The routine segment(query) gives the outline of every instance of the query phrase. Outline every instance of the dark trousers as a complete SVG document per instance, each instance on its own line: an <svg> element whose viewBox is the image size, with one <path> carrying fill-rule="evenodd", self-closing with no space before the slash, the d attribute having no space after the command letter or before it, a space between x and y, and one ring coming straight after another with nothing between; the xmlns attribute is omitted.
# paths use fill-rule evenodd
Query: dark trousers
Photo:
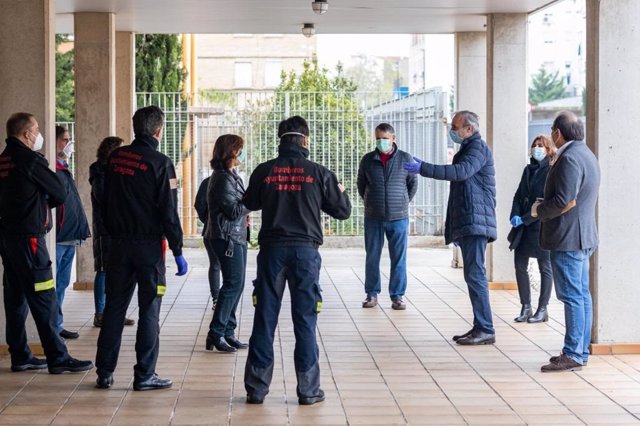
<svg viewBox="0 0 640 426"><path fill-rule="evenodd" d="M320 388L320 375L316 337L317 316L322 306L322 300L319 279L321 259L318 249L310 247L262 247L258 255L257 262L257 278L254 282L253 302L255 307L254 323L249 345L249 350L245 372L245 387L248 393L262 397L268 393L273 371L273 342L286 281L288 281L291 300L291 307L295 338L294 362L298 384L297 393L299 397L318 395Z"/></svg>
<svg viewBox="0 0 640 426"><path fill-rule="evenodd" d="M113 239L108 261L106 281L106 303L103 315L103 323L99 336L97 346L96 364L98 376L114 373L117 363L126 313L138 282L138 296L139 316L135 347L137 363L134 367L134 376L136 381L143 381L154 375L159 349L159 313L163 294L166 287L164 253L166 244L160 240L139 240Z"/></svg>
<svg viewBox="0 0 640 426"><path fill-rule="evenodd" d="M462 253L464 265L463 269L465 281L466 281L474 315L473 328L480 331L491 334L495 333L493 325L488 286L485 267L485 254L487 243L487 237L483 236L467 236L460 239L459 242Z"/></svg>
<svg viewBox="0 0 640 426"><path fill-rule="evenodd" d="M208 255L209 263L208 274L208 278L211 296L213 300L216 300L218 297L220 289L220 281L221 267L219 259L213 247L213 239L203 238L204 245L206 249Z"/></svg>
<svg viewBox="0 0 640 426"><path fill-rule="evenodd" d="M11 356L12 365L24 364L33 356L27 343L25 324L29 309L33 316L49 367L58 365L70 358L65 344L58 334L57 330L58 310L51 266L51 262L44 238L16 236L0 239L0 253L4 267L3 281L4 291L4 306L6 318L6 338Z"/></svg>
<svg viewBox="0 0 640 426"><path fill-rule="evenodd" d="M521 304L531 304L531 297L530 280L528 272L529 256L522 253L516 248L514 257L515 269L519 295ZM550 255L548 251L544 251L541 255L536 258L539 267L541 278L540 292L538 304L538 307L547 306L549 302L553 285L553 279L552 268L550 259Z"/></svg>
<svg viewBox="0 0 640 426"><path fill-rule="evenodd" d="M227 251L229 242L220 239L211 240L212 247L220 262L223 283L218 295L218 299L212 320L209 327L209 333L212 337L217 338L224 336L233 336L237 325L236 312L238 304L241 298L244 287L246 262L247 256L247 248L246 244L239 244L233 243L233 251L231 256L227 255L231 253Z"/></svg>

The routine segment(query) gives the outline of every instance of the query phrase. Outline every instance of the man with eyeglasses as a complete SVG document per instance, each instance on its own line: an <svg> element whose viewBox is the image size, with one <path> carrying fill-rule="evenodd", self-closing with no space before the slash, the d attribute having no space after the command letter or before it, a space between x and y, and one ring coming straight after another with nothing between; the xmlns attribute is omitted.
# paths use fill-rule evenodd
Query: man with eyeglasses
<svg viewBox="0 0 640 426"><path fill-rule="evenodd" d="M453 142L460 145L451 165L438 165L427 163L414 157L415 162L404 164L405 169L411 173L420 174L424 177L450 181L450 193L448 202L445 226L445 240L447 244L454 243L459 245L462 252L464 277L467 284L474 316L472 329L461 335L453 336L453 340L460 345L482 345L495 343L495 338L485 266L485 253L487 244L497 240L495 167L492 152L480 135L478 115L470 111L460 111L454 114L449 135Z"/></svg>

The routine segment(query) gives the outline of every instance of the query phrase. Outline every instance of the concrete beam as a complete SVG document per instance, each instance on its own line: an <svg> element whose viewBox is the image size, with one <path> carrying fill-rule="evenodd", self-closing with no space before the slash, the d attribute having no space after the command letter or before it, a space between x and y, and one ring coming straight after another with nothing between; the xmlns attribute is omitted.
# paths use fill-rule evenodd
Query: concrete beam
<svg viewBox="0 0 640 426"><path fill-rule="evenodd" d="M2 13L0 13L0 57L2 61L0 68L0 118L3 137L0 140L0 151L4 149L6 136L3 125L13 112L28 112L35 115L45 142L42 152L48 159L52 168L55 169L55 30L54 22L55 16L54 0L7 0L2 3ZM0 346L5 345L5 318L3 298L0 298ZM38 344L39 338L32 319L29 315L27 325L27 337L29 342ZM55 230L49 234L47 241L50 254L55 259ZM4 273L0 265L0 276Z"/></svg>
<svg viewBox="0 0 640 426"><path fill-rule="evenodd" d="M76 182L87 217L91 220L91 205L89 177L89 165L96 160L96 151L102 139L115 134L116 69L116 46L115 15L111 13L76 12L74 21L75 51L75 75L76 125L75 129L76 145ZM91 288L94 278L92 245L90 241L78 250L77 262L76 287Z"/></svg>
<svg viewBox="0 0 640 426"><path fill-rule="evenodd" d="M640 323L637 318L640 290L636 278L637 246L640 239L640 226L635 215L640 208L640 192L635 189L633 184L637 179L637 171L640 167L637 145L633 139L633 133L625 123L632 123L634 117L640 116L640 103L637 98L640 88L638 73L640 65L640 34L637 19L640 14L640 3L636 0L587 0L587 143L598 158L601 169L601 185L597 210L597 218L601 244L591 259L591 286L594 302L594 317L593 342L598 346L612 346L611 354L615 352L615 344L636 343L634 353L640 352Z"/></svg>
<svg viewBox="0 0 640 426"><path fill-rule="evenodd" d="M513 255L508 248L507 235L510 229L509 220L513 196L517 188L527 157L527 43L527 14L495 14L487 16L487 125L486 136L487 142L492 149L496 168L497 190L497 208L498 240L489 246L487 261L489 281L496 283L515 282Z"/></svg>
<svg viewBox="0 0 640 426"><path fill-rule="evenodd" d="M478 114L480 119L480 126L482 131L486 132L487 90L487 38L485 32L460 32L455 34L455 40L456 110L469 110Z"/></svg>
<svg viewBox="0 0 640 426"><path fill-rule="evenodd" d="M116 35L116 103L117 107L116 112L116 135L124 139L126 143L130 143L133 138L132 117L134 113L135 103L135 33L118 31Z"/></svg>

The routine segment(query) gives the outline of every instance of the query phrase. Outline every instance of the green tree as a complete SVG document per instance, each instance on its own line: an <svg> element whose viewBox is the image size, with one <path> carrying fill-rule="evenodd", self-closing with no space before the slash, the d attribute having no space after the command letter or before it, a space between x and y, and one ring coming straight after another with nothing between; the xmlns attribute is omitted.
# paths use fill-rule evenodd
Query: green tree
<svg viewBox="0 0 640 426"><path fill-rule="evenodd" d="M163 109L166 115L165 120L165 127L160 145L160 150L171 158L174 163L179 163L187 153L183 153L183 141L189 119L188 115L187 100L181 94L187 74L182 64L182 47L179 35L173 34L137 34L136 39L136 76L137 106L141 107L151 105L156 105Z"/></svg>
<svg viewBox="0 0 640 426"><path fill-rule="evenodd" d="M371 148L371 144L367 137L365 119L356 92L358 87L345 73L341 65L336 66L335 76L331 77L328 69L319 67L317 58L304 62L302 72L283 72L281 84L276 88L267 108L262 109L261 114L257 108L247 114L253 114L244 118L244 122L256 123L257 129L247 130L247 140L252 147L250 163L252 167L276 155L279 142L276 136L278 123L283 119L295 115L300 115L306 119L310 127L310 159L324 165L335 172L348 191L353 204L360 202L357 192L356 179L360 156ZM325 221L325 233L356 234L361 230L356 229L356 222L353 218L347 221Z"/></svg>
<svg viewBox="0 0 640 426"><path fill-rule="evenodd" d="M60 50L60 46L64 43L69 41L69 35L63 34L56 34L55 38L56 50L55 56L56 74L56 108L55 119L59 122L70 122L74 121L75 115L74 69L74 53L73 48L63 53Z"/></svg>
<svg viewBox="0 0 640 426"><path fill-rule="evenodd" d="M559 77L559 71L552 73L547 72L544 67L541 67L537 73L533 76L531 85L529 89L529 102L533 105L537 105L540 103L565 97L565 89L564 80Z"/></svg>
<svg viewBox="0 0 640 426"><path fill-rule="evenodd" d="M175 34L137 34L136 39L136 92L182 92L183 84L187 74L182 65L182 49L180 37Z"/></svg>

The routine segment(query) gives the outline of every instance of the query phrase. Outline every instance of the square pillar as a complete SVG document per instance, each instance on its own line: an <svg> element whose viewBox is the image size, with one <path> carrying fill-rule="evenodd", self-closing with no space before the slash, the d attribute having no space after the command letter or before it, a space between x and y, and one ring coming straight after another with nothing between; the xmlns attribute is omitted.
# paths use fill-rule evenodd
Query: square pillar
<svg viewBox="0 0 640 426"><path fill-rule="evenodd" d="M55 9L53 0L9 0L2 3L3 10L0 16L0 57L2 61L0 68L0 85L2 92L0 99L0 119L1 125L0 152L5 146L5 123L11 114L17 112L28 112L35 115L45 142L42 152L50 162L51 168L55 169L55 50ZM36 328L30 315L27 321L27 338L36 353L42 353ZM0 296L0 352L6 350L4 301ZM48 248L55 261L55 230L48 235ZM0 278L4 270L0 264Z"/></svg>
<svg viewBox="0 0 640 426"><path fill-rule="evenodd" d="M114 13L103 13L83 12L74 14L75 72L75 94L76 122L75 126L76 150L76 182L85 212L90 223L92 215L89 176L89 167L96 159L96 152L102 139L115 134L116 66L116 47L115 17ZM90 239L77 251L75 288L92 288L94 277L92 243Z"/></svg>
<svg viewBox="0 0 640 426"><path fill-rule="evenodd" d="M637 19L640 14L640 3L636 0L587 0L587 97L586 142L597 157L601 168L601 184L597 209L597 220L601 244L591 259L590 280L594 305L593 353L640 353L640 323L637 317L640 293L637 277L637 248L640 237L640 224L637 220L637 213L640 209L640 193L635 187L640 167L638 148L632 131L634 118L640 115L640 104L636 95L640 92L638 72L640 65L640 36Z"/></svg>
<svg viewBox="0 0 640 426"><path fill-rule="evenodd" d="M487 125L486 136L487 142L492 149L496 167L498 240L489 246L487 264L489 279L493 287L508 288L515 285L515 274L513 260L513 254L508 248L507 236L510 230L509 219L513 198L526 163L528 147L527 134L528 123L527 114L527 14L493 14L487 16Z"/></svg>
<svg viewBox="0 0 640 426"><path fill-rule="evenodd" d="M116 113L116 131L115 135L121 137L127 144L131 142L133 138L132 117L134 113L135 103L135 33L118 31L116 34L116 101L117 108Z"/></svg>
<svg viewBox="0 0 640 426"><path fill-rule="evenodd" d="M456 82L455 86L456 92L456 110L467 110L475 112L479 116L481 132L486 133L487 103L487 37L485 32L457 32L455 36L455 64Z"/></svg>

